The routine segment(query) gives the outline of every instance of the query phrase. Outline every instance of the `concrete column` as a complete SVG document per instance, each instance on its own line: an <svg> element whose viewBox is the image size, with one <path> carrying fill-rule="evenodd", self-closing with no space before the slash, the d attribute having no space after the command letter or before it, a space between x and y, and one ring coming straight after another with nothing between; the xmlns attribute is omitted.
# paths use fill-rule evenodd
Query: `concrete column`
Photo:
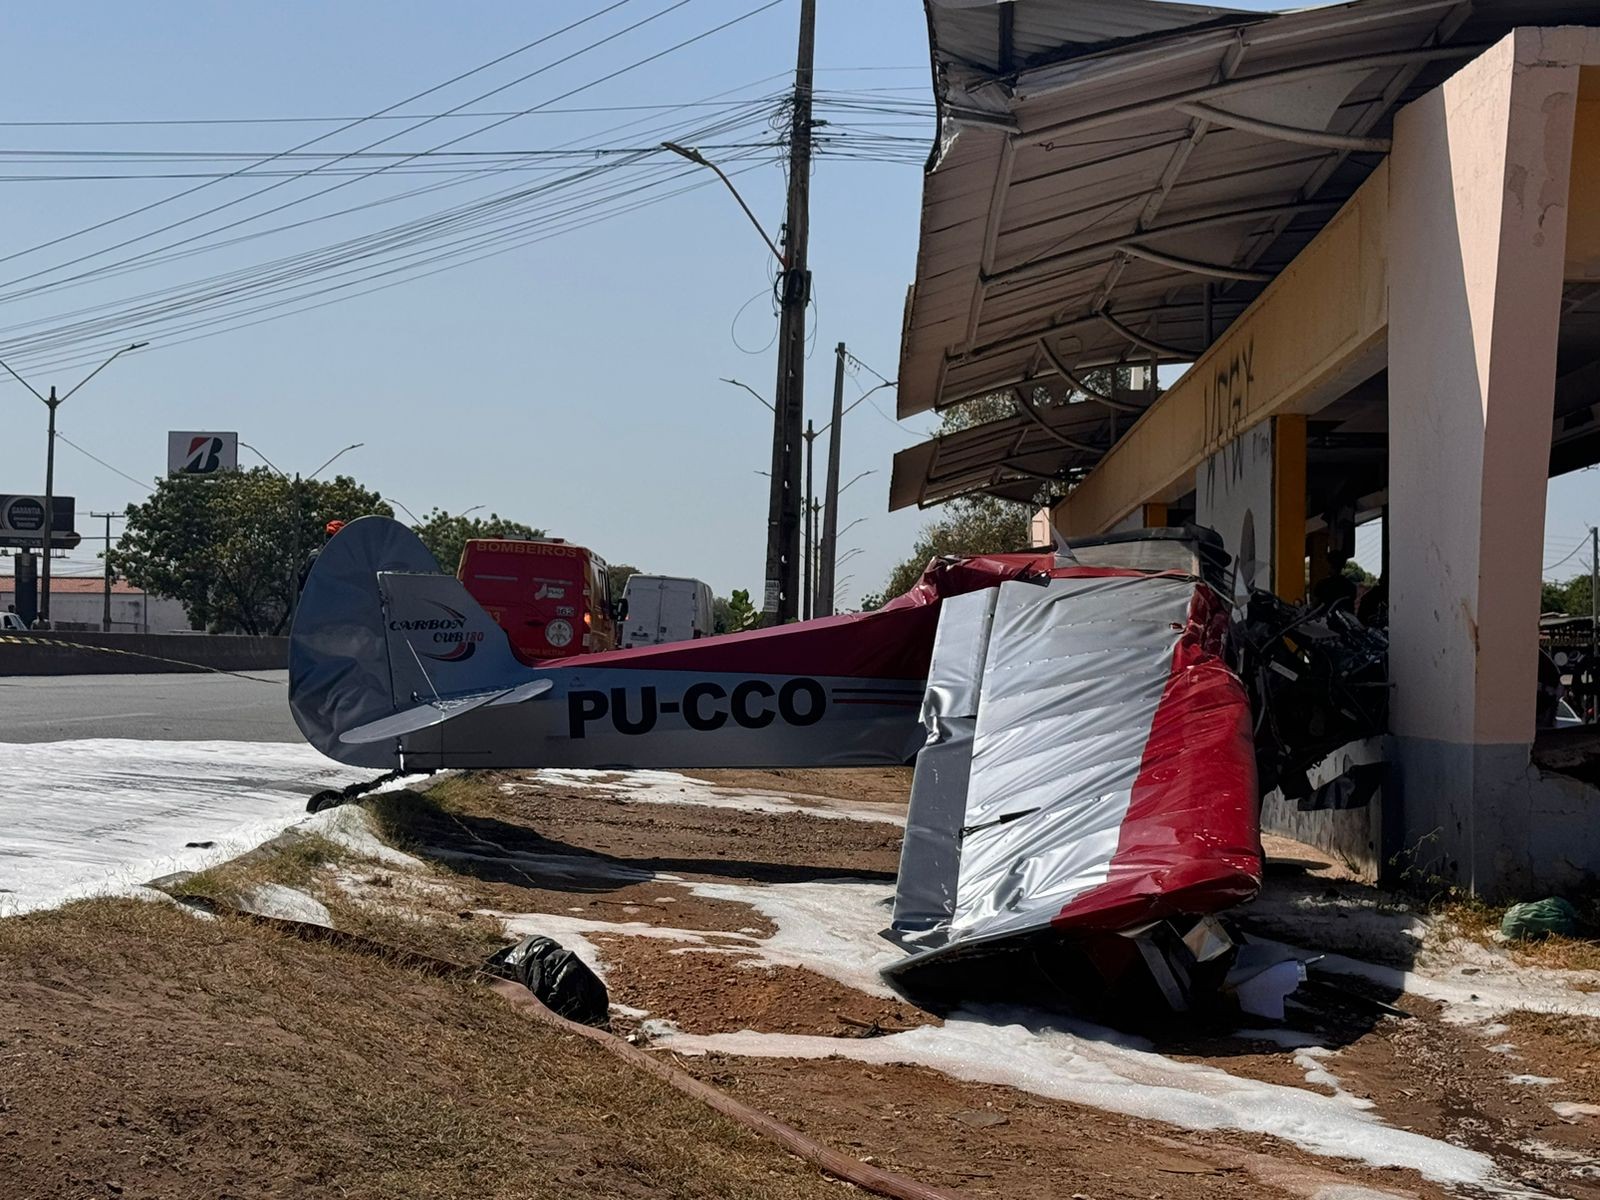
<svg viewBox="0 0 1600 1200"><path fill-rule="evenodd" d="M1600 868L1600 808L1569 813L1571 797L1554 799L1531 768L1543 527L1579 66L1600 48L1586 29L1519 29L1398 115L1391 158L1389 232L1390 587L1392 720L1404 818L1403 845L1422 867L1490 895L1562 885ZM1574 841L1549 836L1570 822Z"/></svg>

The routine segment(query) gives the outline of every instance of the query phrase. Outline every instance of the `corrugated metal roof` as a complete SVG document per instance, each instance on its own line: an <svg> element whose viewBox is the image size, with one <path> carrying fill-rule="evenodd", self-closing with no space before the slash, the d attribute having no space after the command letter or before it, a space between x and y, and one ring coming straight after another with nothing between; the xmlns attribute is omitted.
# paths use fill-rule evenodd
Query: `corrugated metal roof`
<svg viewBox="0 0 1600 1200"><path fill-rule="evenodd" d="M1319 230L1382 158L1395 112L1517 24L1600 24L1600 0L1371 0L1280 14L1130 0L926 0L941 121L940 140L926 177L916 280L909 300L899 375L899 413L904 417L1018 385L1061 386L1061 373L1115 363L1190 362L1208 345L1207 292L1212 337L1224 330ZM1064 453L1050 476L1068 476L1078 463ZM996 430L995 453L1009 444Z"/></svg>
<svg viewBox="0 0 1600 1200"><path fill-rule="evenodd" d="M1092 467L1116 436L1115 415L1088 401L1044 400L1040 402L1019 406L1018 415L937 437L894 455L889 504L890 511L915 505L925 507L977 490L1022 502L1031 499L1046 484L1063 482ZM1122 418L1124 429L1132 417Z"/></svg>

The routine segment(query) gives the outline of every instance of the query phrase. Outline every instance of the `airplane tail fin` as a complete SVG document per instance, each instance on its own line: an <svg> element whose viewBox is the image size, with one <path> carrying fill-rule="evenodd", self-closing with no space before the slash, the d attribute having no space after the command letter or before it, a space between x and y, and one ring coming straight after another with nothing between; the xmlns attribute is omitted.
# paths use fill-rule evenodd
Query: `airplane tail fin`
<svg viewBox="0 0 1600 1200"><path fill-rule="evenodd" d="M348 524L323 548L306 580L290 636L289 706L307 742L329 757L355 766L396 767L398 738L488 703L514 702L532 697L539 678L515 659L505 635L455 577L440 573L434 559L412 531L387 517L364 517Z"/></svg>

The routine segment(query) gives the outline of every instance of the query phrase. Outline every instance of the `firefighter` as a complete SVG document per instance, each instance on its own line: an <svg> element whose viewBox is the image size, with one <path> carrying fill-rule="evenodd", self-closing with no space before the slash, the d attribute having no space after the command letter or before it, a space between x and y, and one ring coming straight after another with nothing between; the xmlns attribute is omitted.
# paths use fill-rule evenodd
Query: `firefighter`
<svg viewBox="0 0 1600 1200"><path fill-rule="evenodd" d="M299 571L297 591L303 592L308 577L320 553L322 547L313 547ZM336 535L344 527L345 521L338 519L333 519L326 523L324 545Z"/></svg>

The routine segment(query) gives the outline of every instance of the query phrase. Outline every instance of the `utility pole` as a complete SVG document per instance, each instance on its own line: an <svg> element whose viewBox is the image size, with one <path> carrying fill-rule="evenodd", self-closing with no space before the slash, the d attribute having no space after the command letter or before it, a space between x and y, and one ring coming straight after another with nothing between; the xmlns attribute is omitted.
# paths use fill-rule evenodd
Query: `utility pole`
<svg viewBox="0 0 1600 1200"><path fill-rule="evenodd" d="M50 610L51 590L51 548L53 537L54 497L53 470L56 435L56 412L61 402L52 384L46 404L48 410L47 443L47 464L45 484L43 549L39 612L41 625L46 629L51 628Z"/></svg>
<svg viewBox="0 0 1600 1200"><path fill-rule="evenodd" d="M824 491L825 495L819 556L817 596L819 616L832 616L835 610L835 584L838 514L838 498L846 345L842 341L836 345L836 356L830 436Z"/></svg>
<svg viewBox="0 0 1600 1200"><path fill-rule="evenodd" d="M144 348L148 343L139 341L116 351L58 399L54 385L46 398L7 363L0 359L0 366L48 407L46 478L42 546L43 557L39 609L39 620L46 629L50 626L50 611L51 545L54 529L54 495L53 474L57 408L124 353Z"/></svg>
<svg viewBox="0 0 1600 1200"><path fill-rule="evenodd" d="M805 465L804 561L802 603L803 619L809 620L813 617L814 573L818 566L814 552L815 511L813 474L814 442L817 434L808 418L803 436L806 446Z"/></svg>
<svg viewBox="0 0 1600 1200"><path fill-rule="evenodd" d="M1600 628L1600 581L1600 528L1591 527L1591 629L1588 671L1590 693L1588 698L1591 720L1600 720L1600 660Z"/></svg>
<svg viewBox="0 0 1600 1200"><path fill-rule="evenodd" d="M123 514L108 512L91 512L90 517L98 519L103 518L105 522L104 579L102 632L112 632L112 590L114 578L110 556L111 544L111 520Z"/></svg>
<svg viewBox="0 0 1600 1200"><path fill-rule="evenodd" d="M812 140L812 89L815 31L815 0L802 0L789 149L789 178L785 241L785 268L779 276L780 319L769 508L769 528L763 609L780 626L799 613L802 506L799 452L802 435L806 320L810 289L808 262L810 169Z"/></svg>

